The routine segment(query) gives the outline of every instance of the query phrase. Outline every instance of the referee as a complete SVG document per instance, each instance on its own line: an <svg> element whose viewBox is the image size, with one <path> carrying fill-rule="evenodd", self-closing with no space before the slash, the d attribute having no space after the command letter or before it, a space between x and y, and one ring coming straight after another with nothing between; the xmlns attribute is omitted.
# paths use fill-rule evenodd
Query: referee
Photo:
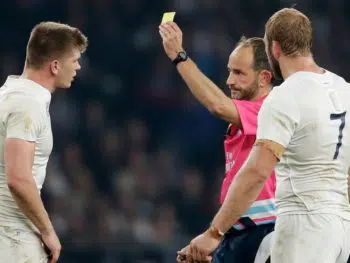
<svg viewBox="0 0 350 263"><path fill-rule="evenodd" d="M222 184L221 195L221 203L224 201L230 185L235 175L248 157L256 138L257 124L257 115L264 100L271 90L273 78L266 54L263 39L259 38L242 38L231 53L228 62L228 74L227 85L231 93L231 98L226 96L221 90L198 69L196 65L189 57L182 46L182 32L175 22L168 22L159 26L159 31L163 41L163 46L166 54L170 58L193 95L214 115L219 117L228 123L228 127L224 142L226 161L225 177ZM273 231L275 220L275 205L274 201L275 185L275 176L271 175L257 199L245 213L232 227L226 234L213 226L190 242L205 242L206 246L210 246L214 249L218 247L215 253L206 259L215 263L226 262L261 263L269 262L269 250L271 235L268 235ZM193 254L189 245L178 251L177 262L191 262Z"/></svg>

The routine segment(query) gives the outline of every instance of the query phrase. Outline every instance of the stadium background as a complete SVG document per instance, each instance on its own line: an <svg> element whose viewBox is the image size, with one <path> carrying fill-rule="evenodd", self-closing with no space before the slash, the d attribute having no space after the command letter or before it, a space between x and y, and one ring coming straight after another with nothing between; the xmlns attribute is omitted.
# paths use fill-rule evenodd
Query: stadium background
<svg viewBox="0 0 350 263"><path fill-rule="evenodd" d="M82 58L82 70L71 90L58 92L54 95L51 106L51 115L54 134L54 151L48 166L48 174L43 196L48 210L63 244L61 262L107 263L111 262L130 263L174 263L175 252L206 227L217 208L219 188L224 174L224 158L222 142L227 124L212 116L192 97L163 51L158 33L158 25L164 11L177 10L176 20L184 32L184 45L189 54L203 71L224 89L225 85L227 57L241 34L248 36L262 36L266 19L280 7L292 6L295 1L259 0L157 0L2 0L0 4L0 78L2 84L7 75L22 73L26 42L31 28L39 21L52 20L67 23L80 28L88 35L90 42L88 51ZM296 6L311 17L314 27L314 53L318 62L333 71L349 77L348 62L350 49L346 46L350 43L349 26L350 1L337 0L301 0Z"/></svg>

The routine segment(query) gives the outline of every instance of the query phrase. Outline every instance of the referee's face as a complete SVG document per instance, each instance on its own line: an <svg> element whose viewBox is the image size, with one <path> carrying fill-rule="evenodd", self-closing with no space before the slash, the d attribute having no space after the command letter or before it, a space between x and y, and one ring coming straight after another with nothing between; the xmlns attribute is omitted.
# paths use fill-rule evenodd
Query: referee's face
<svg viewBox="0 0 350 263"><path fill-rule="evenodd" d="M77 73L81 68L79 61L81 54L79 50L78 49L74 49L69 53L61 59L59 63L60 65L58 73L56 76L56 86L59 88L70 88L73 81L76 76Z"/></svg>
<svg viewBox="0 0 350 263"><path fill-rule="evenodd" d="M253 68L253 59L254 61L253 48L251 47L244 47L238 46L231 54L229 58L228 66L228 70L229 74L227 81L227 85L230 90L232 99L240 100L251 100L255 98L258 94L258 74Z"/></svg>

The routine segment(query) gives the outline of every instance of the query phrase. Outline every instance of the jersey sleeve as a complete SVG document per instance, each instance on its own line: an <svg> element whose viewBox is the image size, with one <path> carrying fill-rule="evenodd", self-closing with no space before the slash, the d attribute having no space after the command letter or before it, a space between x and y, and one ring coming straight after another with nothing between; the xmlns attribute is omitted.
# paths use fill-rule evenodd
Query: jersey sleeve
<svg viewBox="0 0 350 263"><path fill-rule="evenodd" d="M33 142L37 141L38 137L40 137L41 132L44 128L44 124L41 111L37 104L35 105L30 105L22 107L8 115L7 122L6 138L15 138L22 139L28 141Z"/></svg>
<svg viewBox="0 0 350 263"><path fill-rule="evenodd" d="M270 141L278 144L284 148L286 148L290 142L294 132L300 120L300 109L297 103L294 95L290 91L287 87L278 87L273 90L264 102L258 115L257 141Z"/></svg>
<svg viewBox="0 0 350 263"><path fill-rule="evenodd" d="M246 135L256 135L257 129L257 122L258 114L262 104L262 100L256 101L232 100L235 105L239 114L242 126L243 133Z"/></svg>

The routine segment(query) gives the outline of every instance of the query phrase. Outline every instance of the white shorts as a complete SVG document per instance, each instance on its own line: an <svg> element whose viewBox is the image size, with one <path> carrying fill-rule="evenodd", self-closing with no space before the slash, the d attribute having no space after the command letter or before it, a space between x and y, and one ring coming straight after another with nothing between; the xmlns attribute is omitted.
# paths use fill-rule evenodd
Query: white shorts
<svg viewBox="0 0 350 263"><path fill-rule="evenodd" d="M48 257L44 249L41 241L38 236L34 233L30 231L23 230L19 230L9 227L0 226L0 262L13 263L48 263Z"/></svg>
<svg viewBox="0 0 350 263"><path fill-rule="evenodd" d="M272 248L271 263L346 263L349 257L350 251L350 222L343 219L338 216L330 214L314 214L312 215L286 215L278 216L275 227L275 232L272 244Z"/></svg>

